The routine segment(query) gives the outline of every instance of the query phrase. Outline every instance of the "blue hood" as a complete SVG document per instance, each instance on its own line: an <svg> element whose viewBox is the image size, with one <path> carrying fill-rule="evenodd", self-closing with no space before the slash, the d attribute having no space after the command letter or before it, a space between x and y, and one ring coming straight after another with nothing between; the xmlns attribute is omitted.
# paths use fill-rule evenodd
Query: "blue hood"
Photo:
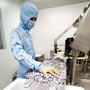
<svg viewBox="0 0 90 90"><path fill-rule="evenodd" d="M28 23L29 19L33 17L37 18L38 16L38 10L34 4L30 2L26 2L22 5L20 13L20 25L26 30L30 30L30 28L28 28Z"/></svg>

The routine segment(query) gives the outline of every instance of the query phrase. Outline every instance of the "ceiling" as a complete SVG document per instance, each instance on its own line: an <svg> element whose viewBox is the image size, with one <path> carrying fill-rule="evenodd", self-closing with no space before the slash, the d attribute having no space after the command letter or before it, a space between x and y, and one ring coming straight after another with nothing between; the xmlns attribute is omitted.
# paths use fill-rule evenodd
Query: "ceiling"
<svg viewBox="0 0 90 90"><path fill-rule="evenodd" d="M43 9L47 8L56 7L60 6L73 4L85 2L90 1L90 0L21 0L22 2L29 1L33 2L38 8L39 9Z"/></svg>

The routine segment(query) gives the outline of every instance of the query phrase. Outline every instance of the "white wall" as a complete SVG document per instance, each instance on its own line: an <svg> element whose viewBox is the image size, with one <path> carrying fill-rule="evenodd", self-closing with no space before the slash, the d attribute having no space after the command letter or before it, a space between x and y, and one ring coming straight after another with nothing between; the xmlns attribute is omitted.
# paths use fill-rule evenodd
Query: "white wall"
<svg viewBox="0 0 90 90"><path fill-rule="evenodd" d="M80 14L82 14L83 7L89 3L90 2L85 2L87 3L81 3L73 5L58 7L54 8L50 8L42 10L39 11L39 15L35 28L33 28L32 33L34 45L35 49L37 53L44 53L46 57L49 57L50 55L50 50L53 50L54 46L53 48L54 44L54 40L59 34L63 32L63 30L64 30L75 21ZM73 30L73 27L72 30L71 30L57 42L60 44L64 43L65 38L69 36L69 37L73 35L73 33L77 30Z"/></svg>
<svg viewBox="0 0 90 90"><path fill-rule="evenodd" d="M2 15L1 19L2 17L2 25L4 34L3 39L5 36L5 40L6 44L5 42L6 46L5 44L6 48L1 50L0 51L0 90L1 90L10 83L12 82L12 78L14 73L16 72L14 71L17 71L18 64L16 60L14 58L10 50L10 42L9 44L10 40L9 38L10 36L10 31L14 28L19 24L19 16L20 12L21 2L17 0L2 0L1 15Z"/></svg>
<svg viewBox="0 0 90 90"><path fill-rule="evenodd" d="M10 39L10 33L12 29L17 28L15 27L19 24L20 20L20 17L19 19L20 15L20 11L21 3L20 4L19 0L6 0L2 3L6 3L4 4L3 5L1 9L2 20L3 24L4 34L5 32L6 46L8 48L10 48L10 42L9 44L10 40L9 37Z"/></svg>

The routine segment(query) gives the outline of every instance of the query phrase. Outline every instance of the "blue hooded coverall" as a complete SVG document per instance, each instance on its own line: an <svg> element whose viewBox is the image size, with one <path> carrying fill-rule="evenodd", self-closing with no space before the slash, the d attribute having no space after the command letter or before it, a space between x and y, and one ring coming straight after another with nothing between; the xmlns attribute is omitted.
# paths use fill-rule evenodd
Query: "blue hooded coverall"
<svg viewBox="0 0 90 90"><path fill-rule="evenodd" d="M26 2L22 5L20 13L20 24L17 26L19 27L17 27L11 31L10 36L11 50L13 53L15 58L19 63L19 67L17 73L17 78L26 78L25 76L27 71L30 69L35 70L33 71L38 71L40 68L42 64L39 62L35 61L35 54L32 41L32 37L29 33L29 32L31 28L29 27L28 26L28 20L29 22L30 18L34 17L37 18L38 16L38 11L35 5L30 2Z"/></svg>

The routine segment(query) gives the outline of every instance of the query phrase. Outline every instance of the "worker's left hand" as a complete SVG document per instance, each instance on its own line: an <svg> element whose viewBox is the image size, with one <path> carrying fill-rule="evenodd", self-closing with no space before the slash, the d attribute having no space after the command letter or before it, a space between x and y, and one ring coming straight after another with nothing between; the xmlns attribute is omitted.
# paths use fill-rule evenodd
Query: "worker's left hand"
<svg viewBox="0 0 90 90"><path fill-rule="evenodd" d="M48 78L47 73L49 73L56 77L59 75L59 71L53 67L49 66L42 65L40 69L39 68L39 72L43 73L46 78Z"/></svg>

